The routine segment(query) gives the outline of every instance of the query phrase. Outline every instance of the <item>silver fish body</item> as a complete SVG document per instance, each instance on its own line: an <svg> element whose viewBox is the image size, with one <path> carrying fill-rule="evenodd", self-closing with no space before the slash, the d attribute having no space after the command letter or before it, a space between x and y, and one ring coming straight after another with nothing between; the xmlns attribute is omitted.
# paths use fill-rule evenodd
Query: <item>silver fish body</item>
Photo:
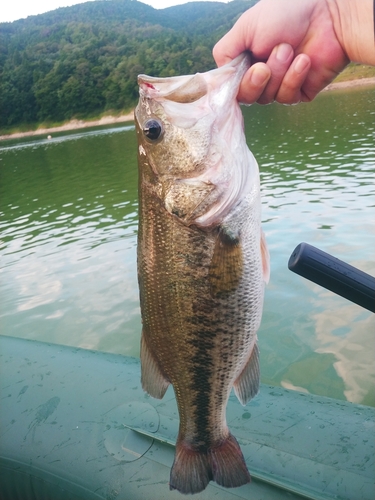
<svg viewBox="0 0 375 500"><path fill-rule="evenodd" d="M135 113L139 152L139 201L138 274L143 327L141 345L142 385L147 393L161 399L170 383L174 387L180 418L175 460L171 470L170 487L184 493L196 493L203 490L212 479L224 487L236 487L251 480L241 450L226 424L226 405L233 386L240 403L245 404L259 391L259 353L257 345L257 331L261 321L264 287L269 275L268 254L260 223L261 212L258 166L245 141L242 116L236 97L241 79L249 64L248 56L243 55L223 67L203 74L168 78L155 78L139 75L140 97Z"/></svg>

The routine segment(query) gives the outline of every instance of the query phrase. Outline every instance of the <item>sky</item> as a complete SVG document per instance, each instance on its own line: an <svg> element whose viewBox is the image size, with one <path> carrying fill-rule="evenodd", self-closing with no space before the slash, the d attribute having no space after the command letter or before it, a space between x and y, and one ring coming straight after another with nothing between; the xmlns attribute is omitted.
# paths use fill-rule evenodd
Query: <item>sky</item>
<svg viewBox="0 0 375 500"><path fill-rule="evenodd" d="M85 3L81 0L1 0L0 17L0 22L11 22L32 15L36 15L62 7L70 6L81 3ZM187 3L188 0L139 0L155 8L160 9L176 5ZM227 4L228 0L202 0L205 1L221 1Z"/></svg>

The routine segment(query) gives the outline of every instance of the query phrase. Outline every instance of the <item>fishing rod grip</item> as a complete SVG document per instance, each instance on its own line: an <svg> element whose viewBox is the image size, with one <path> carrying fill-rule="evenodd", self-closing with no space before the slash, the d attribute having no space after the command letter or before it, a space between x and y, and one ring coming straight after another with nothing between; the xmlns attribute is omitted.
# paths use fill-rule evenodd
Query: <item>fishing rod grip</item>
<svg viewBox="0 0 375 500"><path fill-rule="evenodd" d="M331 291L375 313L375 278L368 274L336 258L317 248L306 243L300 243L295 249L289 258L288 267L290 270Z"/></svg>

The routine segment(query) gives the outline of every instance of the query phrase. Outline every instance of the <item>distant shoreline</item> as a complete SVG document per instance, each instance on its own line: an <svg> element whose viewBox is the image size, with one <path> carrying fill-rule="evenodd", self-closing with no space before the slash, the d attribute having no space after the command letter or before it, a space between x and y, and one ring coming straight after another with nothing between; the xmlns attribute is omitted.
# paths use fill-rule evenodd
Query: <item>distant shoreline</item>
<svg viewBox="0 0 375 500"><path fill-rule="evenodd" d="M348 80L340 82L334 82L330 84L323 89L323 93L325 91L350 88L361 86L371 85L375 85L375 77L368 77L366 78L356 79L352 80Z"/></svg>
<svg viewBox="0 0 375 500"><path fill-rule="evenodd" d="M18 132L11 134L0 135L0 140L14 139L33 136L47 135L51 135L52 133L66 131L82 129L90 127L129 122L134 120L134 111L125 115L121 115L116 117L109 115L96 120L90 121L78 120L74 119L60 126L48 128L38 128L37 130L22 132ZM360 86L371 85L375 85L375 77L369 77L371 78L366 78L330 83L323 91L351 88Z"/></svg>
<svg viewBox="0 0 375 500"><path fill-rule="evenodd" d="M74 119L60 126L48 128L39 128L35 130L23 132L18 132L4 135L0 135L0 140L14 139L32 136L38 136L47 134L49 135L53 133L87 128L92 127L121 123L129 122L134 120L134 111L125 115L120 115L115 117L110 115L101 118L97 120L87 121Z"/></svg>

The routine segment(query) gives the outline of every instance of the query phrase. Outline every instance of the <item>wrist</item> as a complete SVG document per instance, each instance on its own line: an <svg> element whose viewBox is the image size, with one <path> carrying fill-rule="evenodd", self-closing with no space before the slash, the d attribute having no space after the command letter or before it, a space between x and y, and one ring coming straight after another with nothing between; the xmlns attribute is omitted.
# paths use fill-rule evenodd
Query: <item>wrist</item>
<svg viewBox="0 0 375 500"><path fill-rule="evenodd" d="M374 15L374 7L373 0L326 0L330 11L336 35L341 46L350 61L366 64L375 65Z"/></svg>

